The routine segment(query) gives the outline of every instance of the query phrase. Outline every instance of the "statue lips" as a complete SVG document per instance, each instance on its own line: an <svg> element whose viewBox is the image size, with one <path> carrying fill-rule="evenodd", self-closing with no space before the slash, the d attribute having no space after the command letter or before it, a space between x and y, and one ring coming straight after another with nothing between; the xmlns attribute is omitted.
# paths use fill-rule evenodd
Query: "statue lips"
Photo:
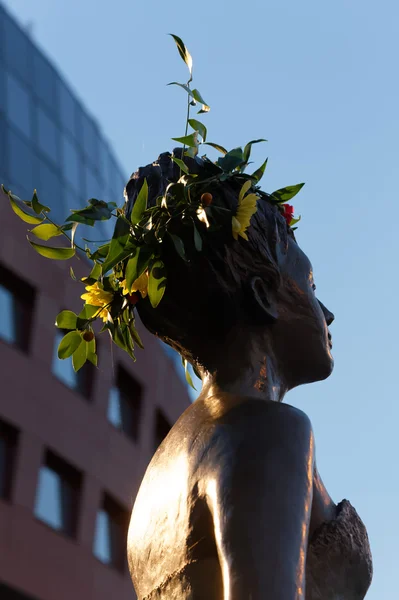
<svg viewBox="0 0 399 600"><path fill-rule="evenodd" d="M328 339L330 350L333 346L332 341L332 337L330 332L328 330Z"/></svg>

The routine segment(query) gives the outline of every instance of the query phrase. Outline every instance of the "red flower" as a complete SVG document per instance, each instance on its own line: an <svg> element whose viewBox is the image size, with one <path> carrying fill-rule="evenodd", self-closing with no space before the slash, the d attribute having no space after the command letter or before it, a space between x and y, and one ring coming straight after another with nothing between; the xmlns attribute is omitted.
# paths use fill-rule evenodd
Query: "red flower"
<svg viewBox="0 0 399 600"><path fill-rule="evenodd" d="M291 221L294 217L294 208L292 205L288 204L282 204L283 211L283 215L287 223L289 227L291 222Z"/></svg>

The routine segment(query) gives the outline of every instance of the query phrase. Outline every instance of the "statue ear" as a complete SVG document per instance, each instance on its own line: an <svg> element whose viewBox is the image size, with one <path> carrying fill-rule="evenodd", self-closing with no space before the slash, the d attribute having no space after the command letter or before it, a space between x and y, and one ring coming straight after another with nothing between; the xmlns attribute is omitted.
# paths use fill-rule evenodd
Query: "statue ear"
<svg viewBox="0 0 399 600"><path fill-rule="evenodd" d="M253 298L259 310L261 310L264 316L271 322L275 322L278 318L277 306L274 295L268 287L265 281L260 276L254 276L250 282Z"/></svg>

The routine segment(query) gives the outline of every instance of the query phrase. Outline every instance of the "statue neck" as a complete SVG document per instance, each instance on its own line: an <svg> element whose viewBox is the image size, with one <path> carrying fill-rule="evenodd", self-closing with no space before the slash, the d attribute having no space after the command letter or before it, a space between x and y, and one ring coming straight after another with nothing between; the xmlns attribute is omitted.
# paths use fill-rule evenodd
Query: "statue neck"
<svg viewBox="0 0 399 600"><path fill-rule="evenodd" d="M268 344L263 340L261 344L252 340L240 344L237 338L224 345L214 356L213 364L210 369L200 368L203 385L200 397L212 396L225 393L231 395L252 397L268 401L281 402L287 390L287 386L280 375L272 353L268 348Z"/></svg>

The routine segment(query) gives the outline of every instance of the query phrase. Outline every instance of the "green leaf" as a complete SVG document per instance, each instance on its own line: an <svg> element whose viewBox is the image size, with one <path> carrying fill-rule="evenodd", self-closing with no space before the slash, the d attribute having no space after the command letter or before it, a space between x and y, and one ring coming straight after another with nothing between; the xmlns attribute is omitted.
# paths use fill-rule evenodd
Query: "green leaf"
<svg viewBox="0 0 399 600"><path fill-rule="evenodd" d="M58 226L51 224L40 224L32 229L30 232L34 234L38 238L42 240L47 241L52 238L57 236L62 235L62 230Z"/></svg>
<svg viewBox="0 0 399 600"><path fill-rule="evenodd" d="M61 341L58 348L58 358L63 359L69 358L75 351L82 342L82 338L80 332L76 331L71 331L64 336Z"/></svg>
<svg viewBox="0 0 399 600"><path fill-rule="evenodd" d="M172 140L187 146L190 147L194 147L196 148L198 146L197 133L195 132L189 135L176 138L171 138Z"/></svg>
<svg viewBox="0 0 399 600"><path fill-rule="evenodd" d="M194 244L197 251L200 252L202 249L202 240L201 236L196 227L194 223L193 222L194 236Z"/></svg>
<svg viewBox="0 0 399 600"><path fill-rule="evenodd" d="M81 312L79 313L77 321L77 328L82 329L86 327L88 323L93 317L97 318L96 315L101 311L101 307L85 304Z"/></svg>
<svg viewBox="0 0 399 600"><path fill-rule="evenodd" d="M77 281L77 279L73 270L71 266L70 268L70 274L71 278L75 281Z"/></svg>
<svg viewBox="0 0 399 600"><path fill-rule="evenodd" d="M168 234L172 240L176 250L179 255L182 259L186 261L187 260L186 258L184 245L182 239L176 235L169 232L168 233Z"/></svg>
<svg viewBox="0 0 399 600"><path fill-rule="evenodd" d="M226 149L222 146L218 144L210 142L205 142L204 144L212 147L218 151L225 155L227 154L227 149Z"/></svg>
<svg viewBox="0 0 399 600"><path fill-rule="evenodd" d="M92 225L91 221L100 221L109 220L112 216L112 206L110 207L106 202L94 199L89 199L89 206L82 209L72 211L73 214L67 217L66 221L77 222Z"/></svg>
<svg viewBox="0 0 399 600"><path fill-rule="evenodd" d="M192 380L191 375L188 369L188 363L187 359L182 358L183 365L185 370L185 375L187 383L195 390L196 390Z"/></svg>
<svg viewBox="0 0 399 600"><path fill-rule="evenodd" d="M35 189L34 191L31 203L33 209L36 214L40 214L42 211L46 212L50 212L50 208L40 203L38 199L37 192Z"/></svg>
<svg viewBox="0 0 399 600"><path fill-rule="evenodd" d="M203 106L200 112L209 112L210 108L209 106L202 97L199 91L200 90L194 89L190 91L192 96L197 102L200 102Z"/></svg>
<svg viewBox="0 0 399 600"><path fill-rule="evenodd" d="M298 223L301 219L301 216L297 217L299 218L292 218L290 222L289 226L292 227Z"/></svg>
<svg viewBox="0 0 399 600"><path fill-rule="evenodd" d="M126 287L130 290L134 281L143 273L145 269L148 265L150 255L147 252L148 256L147 264L142 260L146 254L146 251L142 252L138 247L135 253L129 260L126 266L125 275L126 283ZM142 268L141 272L138 271Z"/></svg>
<svg viewBox="0 0 399 600"><path fill-rule="evenodd" d="M56 326L62 329L69 330L73 330L77 329L77 322L78 316L72 311L68 310L64 310L57 315L55 323Z"/></svg>
<svg viewBox="0 0 399 600"><path fill-rule="evenodd" d="M73 214L69 216L66 220L72 222L78 223L90 226L94 226L95 221L96 220L87 218L83 215L78 213L73 213Z"/></svg>
<svg viewBox="0 0 399 600"><path fill-rule="evenodd" d="M272 193L271 196L275 202L279 203L283 203L287 202L293 198L301 189L305 185L303 183L298 184L279 189Z"/></svg>
<svg viewBox="0 0 399 600"><path fill-rule="evenodd" d="M251 175L251 179L253 179L256 181L254 182L259 182L263 176L264 173L266 168L268 159L266 159L262 165Z"/></svg>
<svg viewBox="0 0 399 600"><path fill-rule="evenodd" d="M102 265L102 273L104 274L129 255L131 251L130 249L125 249L130 233L130 228L129 224L123 216L119 216L117 220L107 256L105 261Z"/></svg>
<svg viewBox="0 0 399 600"><path fill-rule="evenodd" d="M86 353L87 349L86 347L87 345L85 341L81 339L81 343L73 353L72 356L72 363L74 371L76 372L81 368L82 368L86 361L87 357Z"/></svg>
<svg viewBox="0 0 399 600"><path fill-rule="evenodd" d="M101 264L99 263L95 263L89 275L89 278L94 280L96 281L100 278L101 274Z"/></svg>
<svg viewBox="0 0 399 600"><path fill-rule="evenodd" d="M86 358L95 366L97 366L98 358L96 352L96 342L95 338L89 342L85 342L86 346Z"/></svg>
<svg viewBox="0 0 399 600"><path fill-rule="evenodd" d="M188 85L177 82L169 82L171 83L167 84L168 86L171 85L176 85L182 88L191 96L192 96L192 91Z"/></svg>
<svg viewBox="0 0 399 600"><path fill-rule="evenodd" d="M204 143L206 140L207 132L207 128L199 121L195 119L189 119L188 122L191 127L196 131L198 131L198 132Z"/></svg>
<svg viewBox="0 0 399 600"><path fill-rule="evenodd" d="M185 45L181 38L176 35L172 34L168 34L172 36L175 42L181 57L188 67L190 74L191 76L192 74L192 58Z"/></svg>
<svg viewBox="0 0 399 600"><path fill-rule="evenodd" d="M27 223L32 224L37 224L41 223L44 219L29 214L24 211L17 203L14 198L17 198L10 193L9 191L8 195L12 208L15 213L22 220Z"/></svg>
<svg viewBox="0 0 399 600"><path fill-rule="evenodd" d="M208 113L210 111L210 107L207 105L202 105L202 107L198 112L197 110L197 114L201 114Z"/></svg>
<svg viewBox="0 0 399 600"><path fill-rule="evenodd" d="M143 214L147 207L148 197L148 186L147 181L145 178L133 207L130 218L132 224L135 225L139 223L143 215Z"/></svg>
<svg viewBox="0 0 399 600"><path fill-rule="evenodd" d="M32 247L41 255L47 258L58 260L67 260L75 255L75 248L56 248L48 246L37 244L33 242L27 238Z"/></svg>
<svg viewBox="0 0 399 600"><path fill-rule="evenodd" d="M134 340L141 349L144 349L144 346L142 341L135 327L135 325L133 321L132 320L129 324L129 329L132 336Z"/></svg>
<svg viewBox="0 0 399 600"><path fill-rule="evenodd" d="M187 175L189 175L189 170L184 161L175 157L172 157L172 160L178 165L182 172L183 172Z"/></svg>
<svg viewBox="0 0 399 600"><path fill-rule="evenodd" d="M153 263L149 276L148 289L148 294L152 307L155 308L158 306L164 294L166 286L166 282L165 269L163 262L160 260L158 260Z"/></svg>
<svg viewBox="0 0 399 600"><path fill-rule="evenodd" d="M243 149L240 147L233 149L225 154L224 158L219 158L217 162L218 166L220 166L223 170L223 171L228 173L231 172L244 162Z"/></svg>
<svg viewBox="0 0 399 600"><path fill-rule="evenodd" d="M243 152L244 158L244 162L247 163L248 163L250 156L253 143L254 144L263 142L267 142L267 140L265 139L256 139L258 140L253 140L246 144L246 145L244 148L244 154Z"/></svg>

